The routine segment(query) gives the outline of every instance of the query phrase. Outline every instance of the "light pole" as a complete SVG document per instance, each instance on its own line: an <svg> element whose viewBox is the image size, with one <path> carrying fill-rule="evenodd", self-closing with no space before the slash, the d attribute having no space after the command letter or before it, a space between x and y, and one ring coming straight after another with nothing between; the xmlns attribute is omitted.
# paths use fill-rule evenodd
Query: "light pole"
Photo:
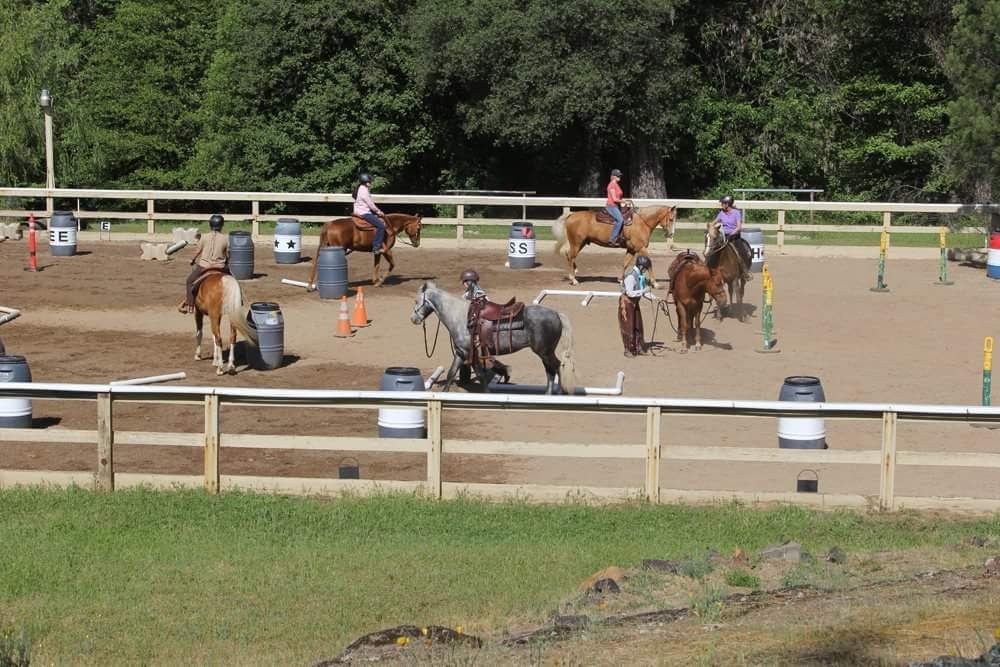
<svg viewBox="0 0 1000 667"><path fill-rule="evenodd" d="M55 189L54 175L53 142L52 99L48 89L42 89L38 100L45 117L45 139L46 161L46 189L51 190ZM46 198L46 208L48 216L51 217L53 210L53 198L50 196Z"/></svg>

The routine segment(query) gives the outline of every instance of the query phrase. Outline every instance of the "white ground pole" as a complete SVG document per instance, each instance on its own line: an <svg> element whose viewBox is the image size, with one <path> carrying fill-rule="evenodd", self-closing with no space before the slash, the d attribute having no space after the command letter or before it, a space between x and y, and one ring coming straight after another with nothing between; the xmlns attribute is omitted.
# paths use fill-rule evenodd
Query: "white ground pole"
<svg viewBox="0 0 1000 667"><path fill-rule="evenodd" d="M615 292L607 291L566 290L553 289L543 289L532 302L535 305L540 304L542 300L548 296L578 296L582 297L581 306L588 306L591 300L595 297L611 297L618 298L621 294L620 290Z"/></svg>
<svg viewBox="0 0 1000 667"><path fill-rule="evenodd" d="M11 308L0 306L0 313L4 313L0 317L0 325L4 324L13 320L21 316L21 311Z"/></svg>
<svg viewBox="0 0 1000 667"><path fill-rule="evenodd" d="M293 279L282 278L281 283L308 289L314 288L315 286L303 281L291 280Z"/></svg>
<svg viewBox="0 0 1000 667"><path fill-rule="evenodd" d="M166 248L165 252L168 256L182 249L188 245L188 240L182 240L173 244Z"/></svg>
<svg viewBox="0 0 1000 667"><path fill-rule="evenodd" d="M544 394L546 390L546 385L532 385L510 384L501 383L494 380L490 386L491 393L534 394ZM574 395L591 395L620 396L623 391L625 376L624 371L618 371L615 385L611 387L579 387L574 390Z"/></svg>
<svg viewBox="0 0 1000 667"><path fill-rule="evenodd" d="M113 381L108 384L113 386L132 385L141 385L178 380L186 379L186 372L179 372L168 374L123 380Z"/></svg>

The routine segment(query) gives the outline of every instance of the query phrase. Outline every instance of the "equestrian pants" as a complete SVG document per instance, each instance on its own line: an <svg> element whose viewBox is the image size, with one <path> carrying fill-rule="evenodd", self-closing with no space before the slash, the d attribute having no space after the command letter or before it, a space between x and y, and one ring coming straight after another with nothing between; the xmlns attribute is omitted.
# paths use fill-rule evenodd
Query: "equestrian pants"
<svg viewBox="0 0 1000 667"><path fill-rule="evenodd" d="M640 306L640 297L632 297L622 294L619 301L619 326L625 353L633 355L640 355L646 353L646 348L644 340L644 330Z"/></svg>
<svg viewBox="0 0 1000 667"><path fill-rule="evenodd" d="M621 233L624 225L624 220L619 206L609 204L605 208L615 220L609 240L613 241L617 239Z"/></svg>
<svg viewBox="0 0 1000 667"><path fill-rule="evenodd" d="M207 269L196 264L187 278L186 283L186 302L188 307L193 308L195 304L194 284L198 277L204 273Z"/></svg>
<svg viewBox="0 0 1000 667"><path fill-rule="evenodd" d="M384 223L380 217L373 213L368 213L361 216L375 227L375 232L372 244L372 252L375 253L381 252L381 247L385 241L386 233L386 228Z"/></svg>

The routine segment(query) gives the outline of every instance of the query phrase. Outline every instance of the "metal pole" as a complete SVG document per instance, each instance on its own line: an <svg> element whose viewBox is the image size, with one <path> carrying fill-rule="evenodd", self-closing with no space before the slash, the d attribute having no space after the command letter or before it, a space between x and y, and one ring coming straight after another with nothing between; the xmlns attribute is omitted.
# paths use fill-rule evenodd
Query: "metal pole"
<svg viewBox="0 0 1000 667"><path fill-rule="evenodd" d="M953 281L948 281L946 244L947 228L942 226L939 231L939 245L940 249L939 270L939 277L936 285L945 286L954 284Z"/></svg>
<svg viewBox="0 0 1000 667"><path fill-rule="evenodd" d="M776 342L773 337L773 280L766 264L762 268L762 325L763 343L761 348L754 349L759 353L776 353L780 351L776 349Z"/></svg>
<svg viewBox="0 0 1000 667"><path fill-rule="evenodd" d="M879 260L876 286L870 289L870 291L877 292L888 292L889 290L885 282L885 265L888 243L888 233L884 230L881 234Z"/></svg>
<svg viewBox="0 0 1000 667"><path fill-rule="evenodd" d="M51 109L44 109L45 121L46 166L46 189L51 190L55 189L53 147L53 121ZM54 210L54 205L53 198L50 196L46 198L46 208L48 216L51 218Z"/></svg>
<svg viewBox="0 0 1000 667"><path fill-rule="evenodd" d="M992 336L987 336L984 341L983 381L982 394L982 404L985 408L991 405L991 378L992 366L993 346L994 340Z"/></svg>

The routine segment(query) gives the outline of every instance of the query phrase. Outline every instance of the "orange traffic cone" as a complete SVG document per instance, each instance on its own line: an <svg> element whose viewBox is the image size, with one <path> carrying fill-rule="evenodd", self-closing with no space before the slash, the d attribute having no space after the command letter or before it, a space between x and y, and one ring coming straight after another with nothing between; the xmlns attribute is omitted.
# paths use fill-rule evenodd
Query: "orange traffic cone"
<svg viewBox="0 0 1000 667"><path fill-rule="evenodd" d="M352 337L354 333L351 328L348 312L347 299L344 295L341 299L341 305L336 328L335 336L343 338Z"/></svg>
<svg viewBox="0 0 1000 667"><path fill-rule="evenodd" d="M369 326L369 322L365 306L363 288L358 287L350 324L355 327L365 327Z"/></svg>

